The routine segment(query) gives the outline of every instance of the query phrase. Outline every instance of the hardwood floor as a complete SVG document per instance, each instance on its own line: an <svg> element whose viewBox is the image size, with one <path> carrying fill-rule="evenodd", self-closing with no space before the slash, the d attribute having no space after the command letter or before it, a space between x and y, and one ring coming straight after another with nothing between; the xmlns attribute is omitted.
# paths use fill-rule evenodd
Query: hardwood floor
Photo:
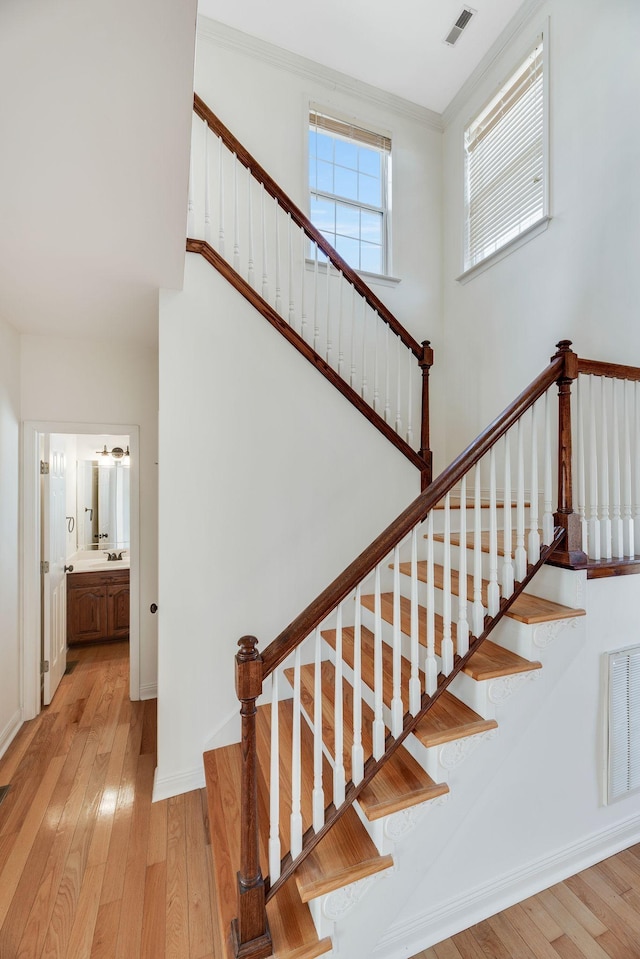
<svg viewBox="0 0 640 959"><path fill-rule="evenodd" d="M0 807L0 959L218 959L223 953L212 901L209 839L203 790L153 804L151 797L156 745L155 701L131 703L128 698L128 646L122 643L71 650L69 658L79 663L63 680L51 706L24 727L0 763L0 786L11 785ZM421 953L417 959L640 959L640 844Z"/></svg>
<svg viewBox="0 0 640 959"><path fill-rule="evenodd" d="M440 943L419 953L414 959L638 959L640 955L640 844L638 844Z"/></svg>
<svg viewBox="0 0 640 959"><path fill-rule="evenodd" d="M70 650L68 659L79 661L73 672L64 677L52 703L37 719L25 725L0 763L0 785L12 786L0 807L0 958L8 959L209 959L220 954L211 906L208 834L204 791L197 791L163 802L151 804L156 745L156 701L130 703L128 695L128 647L125 642Z"/></svg>

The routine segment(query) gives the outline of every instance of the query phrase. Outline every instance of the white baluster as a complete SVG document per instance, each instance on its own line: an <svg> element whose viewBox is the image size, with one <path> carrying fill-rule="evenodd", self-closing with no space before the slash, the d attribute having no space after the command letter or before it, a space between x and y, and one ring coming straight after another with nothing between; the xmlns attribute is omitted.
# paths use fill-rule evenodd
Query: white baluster
<svg viewBox="0 0 640 959"><path fill-rule="evenodd" d="M621 510L621 481L620 458L619 419L618 413L617 380L612 378L612 429L613 433L612 448L612 556L621 560L624 556L624 545L623 524Z"/></svg>
<svg viewBox="0 0 640 959"><path fill-rule="evenodd" d="M267 253L267 239L265 189L263 184L261 184L261 217L262 239L262 285L261 294L264 300L268 301L269 297L268 292L268 276Z"/></svg>
<svg viewBox="0 0 640 959"><path fill-rule="evenodd" d="M634 508L633 512L634 526L634 545L635 555L640 555L640 384L636 382L633 383L634 393L635 428L633 433L634 451L633 455L634 463Z"/></svg>
<svg viewBox="0 0 640 959"><path fill-rule="evenodd" d="M192 131L192 147L190 155L189 177L188 190L187 229L187 237L195 237L196 233L195 216L194 187L194 161L195 145L193 141L194 128ZM205 123L205 140L206 138L207 127Z"/></svg>
<svg viewBox="0 0 640 959"><path fill-rule="evenodd" d="M528 541L528 562L534 564L540 559L540 542L538 506L538 440L537 417L537 404L534 404L531 409L531 476L530 489L531 493L530 504L530 527Z"/></svg>
<svg viewBox="0 0 640 959"><path fill-rule="evenodd" d="M463 657L469 650L468 597L467 566L467 540L466 507L460 510L459 534L460 538L459 557L459 589L457 635L457 649L458 655ZM461 481L460 494L461 502L466 503L466 474Z"/></svg>
<svg viewBox="0 0 640 959"><path fill-rule="evenodd" d="M287 213L288 239L288 279L289 301L289 309L288 322L291 327L295 329L294 282L293 248L292 231L292 223L291 214Z"/></svg>
<svg viewBox="0 0 640 959"><path fill-rule="evenodd" d="M361 663L361 587L359 584L356 589L355 603L354 638L354 668L353 705L353 723L352 768L352 780L356 785L361 781L364 775L364 755L362 743L362 696Z"/></svg>
<svg viewBox="0 0 640 959"><path fill-rule="evenodd" d="M427 649L425 661L425 691L430 697L436 692L438 670L435 655L435 606L434 561L433 514L433 510L428 514L427 523L427 608L426 612L427 624Z"/></svg>
<svg viewBox="0 0 640 959"><path fill-rule="evenodd" d="M204 238L206 242L211 243L211 210L210 187L210 168L209 155L210 133L208 124L205 120L204 129L204 175L205 179L204 204Z"/></svg>
<svg viewBox="0 0 640 959"><path fill-rule="evenodd" d="M543 545L550 545L553 540L554 526L553 505L552 470L551 423L551 391L547 390L544 399L544 444L543 455L544 489L543 495L544 505L542 528L543 532Z"/></svg>
<svg viewBox="0 0 640 959"><path fill-rule="evenodd" d="M373 755L376 760L381 758L385 750L385 729L383 715L383 680L382 629L381 599L380 582L380 569L378 565L375 570L374 589L374 710L373 733Z"/></svg>
<svg viewBox="0 0 640 959"><path fill-rule="evenodd" d="M238 185L238 168L239 164L235 152L233 155L233 167L234 173L233 180L234 202L234 234L233 257L233 266L237 273L240 269L240 254L239 231L239 208Z"/></svg>
<svg viewBox="0 0 640 959"><path fill-rule="evenodd" d="M397 382L396 387L396 410L395 429L397 434L401 436L402 430L401 407L401 373L400 369L401 357L401 341L399 336L396 336L396 378Z"/></svg>
<svg viewBox="0 0 640 959"><path fill-rule="evenodd" d="M374 375L373 398L373 409L377 412L379 412L379 325L376 321L373 328L374 338Z"/></svg>
<svg viewBox="0 0 640 959"><path fill-rule="evenodd" d="M305 232L301 231L302 251L301 262L301 337L306 340L307 312L306 314L306 264L307 238Z"/></svg>
<svg viewBox="0 0 640 959"><path fill-rule="evenodd" d="M272 676L271 725L270 772L270 823L269 846L269 868L270 878L272 882L279 878L281 867L281 849L279 827L280 806L279 743L279 710L278 687L278 670L274 669Z"/></svg>
<svg viewBox="0 0 640 959"><path fill-rule="evenodd" d="M290 826L290 850L292 858L296 858L302 850L302 837L303 833L301 809L301 711L300 650L300 645L295 649L294 664L293 726L291 771L292 783Z"/></svg>
<svg viewBox="0 0 640 959"><path fill-rule="evenodd" d="M503 510L503 551L504 555L502 569L502 595L506 598L510 597L514 589L514 566L512 556L513 545L512 538L512 510L511 506L512 496L512 490L510 438L510 432L506 432L504 439L504 487Z"/></svg>
<svg viewBox="0 0 640 959"><path fill-rule="evenodd" d="M606 390L606 380L602 376L601 381L601 454L600 458L601 474L600 494L601 510L601 547L603 559L612 559L612 531L609 506L610 502L609 473L608 412Z"/></svg>
<svg viewBox="0 0 640 959"><path fill-rule="evenodd" d="M480 462L475 466L474 487L474 597L472 613L472 630L474 636L479 637L484 630L484 621L485 611L482 596L482 518ZM466 502L461 503L461 509L466 509Z"/></svg>
<svg viewBox="0 0 640 959"><path fill-rule="evenodd" d="M525 508L524 485L524 461L523 438L522 417L517 423L517 455L518 459L517 468L516 522L516 542L514 571L516 580L520 582L525 578L527 570L527 556L525 546Z"/></svg>
<svg viewBox="0 0 640 959"><path fill-rule="evenodd" d="M318 256L319 252L317 242L314 246L314 300L313 307L314 321L313 344L313 348L315 352L318 352L319 339L320 334L319 323L318 294Z"/></svg>
<svg viewBox="0 0 640 959"><path fill-rule="evenodd" d="M415 358L412 352L408 349L407 353L408 361L408 390L407 413L407 428L406 439L408 444L413 448L413 411L412 407L413 389L412 383L413 377L413 367Z"/></svg>
<svg viewBox="0 0 640 959"><path fill-rule="evenodd" d="M394 550L393 595L393 646L392 677L393 693L391 705L391 732L396 739L402 731L404 711L402 697L402 642L400 624L400 555L399 548L397 545Z"/></svg>
<svg viewBox="0 0 640 959"><path fill-rule="evenodd" d="M489 456L490 486L489 531L489 582L487 590L487 602L488 614L494 618L500 609L500 594L498 581L497 508L496 474L495 445L491 447Z"/></svg>
<svg viewBox="0 0 640 959"><path fill-rule="evenodd" d="M364 400L367 400L368 387L367 378L367 366L366 343L367 338L366 333L367 326L366 323L366 315L367 305L366 300L362 297L362 304L363 308L362 315L362 368L361 391L361 395Z"/></svg>
<svg viewBox="0 0 640 959"><path fill-rule="evenodd" d="M623 455L624 467L623 490L623 528L624 556L633 557L635 552L633 519L632 516L632 484L631 461L631 423L629 399L629 385L628 381L623 381Z"/></svg>
<svg viewBox="0 0 640 959"><path fill-rule="evenodd" d="M218 251L223 258L225 257L225 242L224 211L225 196L224 195L224 155L222 139L219 137L219 165L218 169L219 179L219 218L218 241Z"/></svg>
<svg viewBox="0 0 640 959"><path fill-rule="evenodd" d="M450 492L445 495L444 514L444 553L443 576L443 628L441 648L442 669L443 675L448 675L452 671L454 654L452 638L451 607L451 566L450 515Z"/></svg>
<svg viewBox="0 0 640 959"><path fill-rule="evenodd" d="M338 374L343 377L344 356L343 345L343 289L344 283L342 274L339 274L338 281Z"/></svg>
<svg viewBox="0 0 640 959"><path fill-rule="evenodd" d="M385 323L385 403L384 416L385 422L389 423L391 418L390 385L390 351L389 326ZM378 323L378 315L376 314L376 323Z"/></svg>
<svg viewBox="0 0 640 959"><path fill-rule="evenodd" d="M344 723L343 716L343 651L342 603L337 608L336 636L334 722L334 744L333 799L336 809L345 801L345 774L343 750Z"/></svg>
<svg viewBox="0 0 640 959"><path fill-rule="evenodd" d="M579 375L577 381L576 393L577 399L577 468L578 472L577 481L577 508L581 523L582 539L582 549L586 554L588 550L588 525L586 515L586 477L585 454L584 412L585 404L585 389L586 383L584 375Z"/></svg>
<svg viewBox="0 0 640 959"><path fill-rule="evenodd" d="M421 699L421 686L419 672L419 621L418 588L417 543L417 527L413 528L411 536L411 593L410 597L411 609L411 620L410 624L411 638L411 675L409 685L409 707L411 714L415 716L420 709Z"/></svg>
<svg viewBox="0 0 640 959"><path fill-rule="evenodd" d="M351 354L350 379L349 381L351 388L355 389L357 368L356 363L356 338L355 334L356 328L356 290L352 285L351 290L352 295L351 298Z"/></svg>
<svg viewBox="0 0 640 959"><path fill-rule="evenodd" d="M248 282L251 287L255 287L255 271L254 248L253 221L253 205L252 192L253 178L249 169L247 170L248 184L248 193L247 197L248 209Z"/></svg>
<svg viewBox="0 0 640 959"><path fill-rule="evenodd" d="M331 365L332 351L333 347L332 336L332 326L331 303L330 291L331 286L330 262L327 258L326 265L326 342L326 350L325 357L328 364Z"/></svg>
<svg viewBox="0 0 640 959"><path fill-rule="evenodd" d="M312 796L313 824L314 831L318 832L324 825L324 796L322 780L323 750L322 695L322 659L321 655L322 649L322 641L319 628L316 628L314 637L315 651L314 682L314 714L313 718L314 730L314 786Z"/></svg>
<svg viewBox="0 0 640 959"><path fill-rule="evenodd" d="M589 446L590 470L589 496L590 500L589 537L589 558L599 561L601 557L601 543L600 534L601 530L598 515L598 470L596 424L596 379L591 375L589 384L590 388L590 442Z"/></svg>
<svg viewBox="0 0 640 959"><path fill-rule="evenodd" d="M280 232L280 209L277 200L274 200L275 230L275 309L278 314L282 315L281 269Z"/></svg>

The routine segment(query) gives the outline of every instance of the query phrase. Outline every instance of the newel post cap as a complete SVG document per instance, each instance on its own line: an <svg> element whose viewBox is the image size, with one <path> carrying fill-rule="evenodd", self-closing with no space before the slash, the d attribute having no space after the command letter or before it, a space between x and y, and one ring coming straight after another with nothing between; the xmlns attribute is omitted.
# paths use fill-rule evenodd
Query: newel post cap
<svg viewBox="0 0 640 959"><path fill-rule="evenodd" d="M419 366L429 368L433 365L434 359L434 351L430 344L429 340L422 341L422 356L419 361Z"/></svg>
<svg viewBox="0 0 640 959"><path fill-rule="evenodd" d="M562 356L564 362L564 366L561 378L565 380L573 380L577 378L578 374L578 356L572 349L572 340L564 339L559 341L556 345L557 352L551 358L552 361Z"/></svg>
<svg viewBox="0 0 640 959"><path fill-rule="evenodd" d="M257 649L258 641L256 637L247 635L238 640L239 651L236 655L235 682L238 699L242 701L258 698L262 691L262 658Z"/></svg>

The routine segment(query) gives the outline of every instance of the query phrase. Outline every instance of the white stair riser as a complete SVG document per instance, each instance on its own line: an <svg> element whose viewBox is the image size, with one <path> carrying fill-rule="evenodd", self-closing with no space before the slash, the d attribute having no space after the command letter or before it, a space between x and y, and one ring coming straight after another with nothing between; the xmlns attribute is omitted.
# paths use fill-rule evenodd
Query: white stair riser
<svg viewBox="0 0 640 959"><path fill-rule="evenodd" d="M440 533L444 532L444 509L437 509L433 511L434 521L434 532ZM460 532L460 509L451 508L450 513L451 532ZM481 530L488 530L490 526L490 508L484 506L481 510ZM466 522L467 532L472 531L474 527L475 519L473 506L466 509ZM498 530L503 528L503 506L497 506L496 512ZM517 508L513 506L511 512L513 529L516 530L517 514ZM525 507L525 525L529 524L529 508Z"/></svg>

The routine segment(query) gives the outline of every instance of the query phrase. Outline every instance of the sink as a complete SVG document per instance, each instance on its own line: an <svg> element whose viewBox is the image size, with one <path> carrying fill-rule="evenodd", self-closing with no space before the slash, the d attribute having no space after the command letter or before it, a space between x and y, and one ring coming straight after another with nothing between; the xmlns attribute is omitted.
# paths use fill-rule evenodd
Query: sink
<svg viewBox="0 0 640 959"><path fill-rule="evenodd" d="M103 555L88 557L76 553L67 562L68 565L73 565L73 572L104 571L111 569L130 569L130 560L129 555L124 556L122 560L107 560L107 557Z"/></svg>

